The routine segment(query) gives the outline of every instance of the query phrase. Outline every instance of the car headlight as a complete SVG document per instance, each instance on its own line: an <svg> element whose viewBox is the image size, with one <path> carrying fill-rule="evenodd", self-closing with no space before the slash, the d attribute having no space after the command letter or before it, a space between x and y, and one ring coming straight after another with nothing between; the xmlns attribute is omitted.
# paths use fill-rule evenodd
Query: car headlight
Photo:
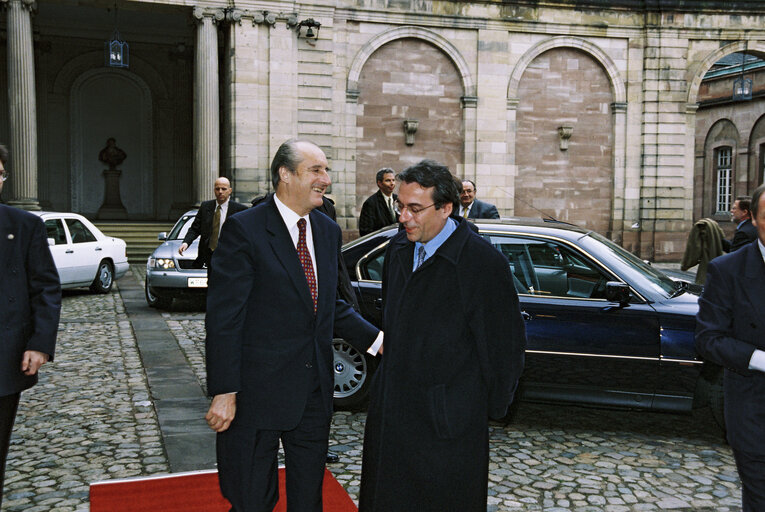
<svg viewBox="0 0 765 512"><path fill-rule="evenodd" d="M167 258L157 258L155 263L153 266L160 269L171 269L175 268L175 264L173 259Z"/></svg>

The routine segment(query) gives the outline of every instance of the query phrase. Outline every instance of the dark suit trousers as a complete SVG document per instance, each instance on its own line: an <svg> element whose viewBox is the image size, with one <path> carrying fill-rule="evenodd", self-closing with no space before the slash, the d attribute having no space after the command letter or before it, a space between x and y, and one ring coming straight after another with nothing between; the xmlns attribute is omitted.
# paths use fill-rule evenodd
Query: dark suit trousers
<svg viewBox="0 0 765 512"><path fill-rule="evenodd" d="M322 405L319 385L308 398L302 418L296 428L290 431L260 430L238 426L234 420L229 430L217 435L217 456L220 486L223 495L232 505L231 512L272 512L278 500L278 451L280 438L285 452L287 507L288 512L322 512L322 488L328 444L330 421Z"/></svg>
<svg viewBox="0 0 765 512"><path fill-rule="evenodd" d="M738 450L733 450L736 463L739 475L742 482L742 496L743 512L761 512L765 511L765 455L754 455Z"/></svg>
<svg viewBox="0 0 765 512"><path fill-rule="evenodd" d="M5 466L9 449L10 437L16 414L20 396L20 392L14 394L0 397L0 509L2 504L2 493L4 478Z"/></svg>

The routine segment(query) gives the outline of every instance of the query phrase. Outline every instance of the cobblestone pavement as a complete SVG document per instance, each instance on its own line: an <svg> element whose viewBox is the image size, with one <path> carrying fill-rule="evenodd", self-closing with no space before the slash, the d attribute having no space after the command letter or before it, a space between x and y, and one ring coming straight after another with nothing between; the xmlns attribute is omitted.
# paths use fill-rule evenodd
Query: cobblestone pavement
<svg viewBox="0 0 765 512"><path fill-rule="evenodd" d="M488 511L600 511L687 510L740 511L740 486L731 452L706 411L690 416L523 403L512 424L491 424L491 455ZM90 481L167 472L169 467L132 332L118 293L100 296L76 293L65 296L56 362L46 366L39 386L23 394L9 458L4 511L60 511L87 510L87 485ZM340 456L340 462L329 467L354 500L358 497L365 412L340 412L333 417L330 445ZM175 303L172 310L161 314L186 356L200 384L204 385L204 314L196 303ZM135 265L124 279L143 279L142 268Z"/></svg>

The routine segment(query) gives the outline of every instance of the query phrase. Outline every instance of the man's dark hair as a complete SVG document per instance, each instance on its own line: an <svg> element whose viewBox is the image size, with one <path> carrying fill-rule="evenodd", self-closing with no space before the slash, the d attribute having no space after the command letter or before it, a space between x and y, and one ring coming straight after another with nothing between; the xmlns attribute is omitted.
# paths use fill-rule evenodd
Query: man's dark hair
<svg viewBox="0 0 765 512"><path fill-rule="evenodd" d="M384 167L379 170L376 174L376 182L380 182L384 180L384 176L389 173L391 173L395 174L395 172L392 168Z"/></svg>
<svg viewBox="0 0 765 512"><path fill-rule="evenodd" d="M756 188L752 195L750 205L750 213L752 218L756 218L759 204L761 197L765 191L765 183Z"/></svg>
<svg viewBox="0 0 765 512"><path fill-rule="evenodd" d="M473 181L469 179L464 178L460 181L463 182L468 182L472 184L474 191L474 192L478 190L477 189L476 185Z"/></svg>
<svg viewBox="0 0 765 512"><path fill-rule="evenodd" d="M2 144L0 144L0 163L1 161L4 167L7 163L9 159L9 154L8 150L6 146Z"/></svg>
<svg viewBox="0 0 765 512"><path fill-rule="evenodd" d="M433 193L433 199L436 210L448 203L455 204L459 203L459 196L455 178L446 166L432 160L425 159L414 165L407 168L397 176L397 180L408 184L414 182L425 188L434 188Z"/></svg>
<svg viewBox="0 0 765 512"><path fill-rule="evenodd" d="M280 180L279 174L279 170L283 165L290 172L294 174L301 159L296 147L298 143L304 142L314 144L313 142L303 139L292 138L286 141L280 145L276 152L271 164L270 170L273 189L276 189Z"/></svg>
<svg viewBox="0 0 765 512"><path fill-rule="evenodd" d="M751 199L753 199L749 196L740 196L735 199L739 202L739 209L744 210L745 210L751 214Z"/></svg>

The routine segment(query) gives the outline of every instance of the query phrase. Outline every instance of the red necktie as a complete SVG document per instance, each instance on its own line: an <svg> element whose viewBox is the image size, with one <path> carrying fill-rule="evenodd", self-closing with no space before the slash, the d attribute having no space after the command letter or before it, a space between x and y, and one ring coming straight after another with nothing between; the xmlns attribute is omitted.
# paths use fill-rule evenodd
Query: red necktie
<svg viewBox="0 0 765 512"><path fill-rule="evenodd" d="M317 310L317 289L315 276L311 256L306 243L306 220L302 218L298 220L299 236L297 247L297 251L309 288L313 303L314 314Z"/></svg>

